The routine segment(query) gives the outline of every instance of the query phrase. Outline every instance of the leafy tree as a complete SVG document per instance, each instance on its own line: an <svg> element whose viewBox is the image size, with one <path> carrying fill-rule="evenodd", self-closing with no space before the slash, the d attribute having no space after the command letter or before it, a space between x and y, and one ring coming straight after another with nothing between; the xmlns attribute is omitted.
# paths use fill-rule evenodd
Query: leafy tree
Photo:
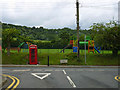
<svg viewBox="0 0 120 90"><path fill-rule="evenodd" d="M4 29L2 32L2 45L4 49L7 47L7 54L9 57L10 53L10 49L11 43L13 40L13 38L17 38L18 37L20 33L18 32L20 31L14 28L7 28L9 29Z"/></svg>
<svg viewBox="0 0 120 90"><path fill-rule="evenodd" d="M69 33L65 32L63 32L58 36L63 40L67 39L65 40L69 41L70 37Z"/></svg>
<svg viewBox="0 0 120 90"><path fill-rule="evenodd" d="M23 36L19 35L17 39L18 41L23 42L28 42L32 41L30 37L25 35L21 35Z"/></svg>
<svg viewBox="0 0 120 90"><path fill-rule="evenodd" d="M118 54L118 50L120 46L120 25L116 25L118 24L114 21L110 21L110 22L105 24L101 23L98 23L94 24L91 26L92 34L91 33L93 40L94 38L95 42L104 48L110 48L112 51L113 55L117 55Z"/></svg>
<svg viewBox="0 0 120 90"><path fill-rule="evenodd" d="M85 39L85 35L83 34L79 37L79 41L84 41Z"/></svg>
<svg viewBox="0 0 120 90"><path fill-rule="evenodd" d="M59 42L63 45L63 48L69 43L70 37L69 33L68 33L64 31L65 32L62 32L59 36L59 38L61 38Z"/></svg>

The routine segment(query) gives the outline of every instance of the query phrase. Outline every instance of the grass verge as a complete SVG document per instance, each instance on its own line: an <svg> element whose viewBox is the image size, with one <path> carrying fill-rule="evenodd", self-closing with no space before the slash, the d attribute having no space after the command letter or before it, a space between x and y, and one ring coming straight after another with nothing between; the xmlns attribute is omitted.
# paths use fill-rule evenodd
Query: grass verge
<svg viewBox="0 0 120 90"><path fill-rule="evenodd" d="M87 52L87 60L86 58L87 64L85 64L85 57L84 53L81 53L80 56L79 61L77 58L77 54L75 53L38 53L38 60L40 63L40 65L47 65L48 61L48 55L49 57L50 65L61 65L60 62L61 59L68 59L68 61L67 65L118 65L118 59L120 58L120 54L117 56L116 57L111 55L112 54L94 54L90 53L88 54ZM9 55L8 57L6 52L2 54L2 64L9 64L22 65L26 65L29 60L29 55L26 51L26 53L21 52L21 53L12 52L10 56Z"/></svg>

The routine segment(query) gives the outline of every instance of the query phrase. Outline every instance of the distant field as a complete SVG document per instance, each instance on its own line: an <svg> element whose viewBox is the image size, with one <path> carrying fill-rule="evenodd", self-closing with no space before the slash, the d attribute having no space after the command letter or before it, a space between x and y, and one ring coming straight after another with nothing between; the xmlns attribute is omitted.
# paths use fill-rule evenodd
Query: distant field
<svg viewBox="0 0 120 90"><path fill-rule="evenodd" d="M61 53L59 52L63 49L38 49L38 53ZM101 54L112 54L112 51L110 50L100 50ZM74 51L71 49L65 49L64 53L68 54L66 53L72 53ZM29 52L29 49L21 49L21 52ZM85 50L80 50L80 53L84 54L85 52ZM88 50L86 50L87 55L88 54ZM15 51L10 51L13 52L17 52L17 50ZM91 51L89 54L93 54ZM120 55L120 50L119 53Z"/></svg>

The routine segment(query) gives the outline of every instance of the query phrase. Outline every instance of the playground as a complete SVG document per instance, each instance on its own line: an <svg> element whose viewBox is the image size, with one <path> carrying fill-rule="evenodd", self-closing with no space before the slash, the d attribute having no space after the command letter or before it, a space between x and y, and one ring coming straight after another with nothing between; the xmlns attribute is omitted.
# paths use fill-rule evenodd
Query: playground
<svg viewBox="0 0 120 90"><path fill-rule="evenodd" d="M86 59L86 50L88 53L92 52L93 54L96 53L100 54L101 52L100 53L101 47L97 47L94 42L94 40L91 40L91 37L87 36L87 38L85 34L84 41L79 41L79 45L81 46L85 46L84 47L85 50L79 50L83 53L84 51L85 57ZM64 54L65 50L66 49L70 46L72 46L73 51L72 49L73 54L74 53L77 53L78 51L78 40L73 38L71 39L73 40L70 40L69 44L60 51L61 54L63 52ZM87 46L87 50L86 48ZM80 48L80 47L79 46L79 48Z"/></svg>

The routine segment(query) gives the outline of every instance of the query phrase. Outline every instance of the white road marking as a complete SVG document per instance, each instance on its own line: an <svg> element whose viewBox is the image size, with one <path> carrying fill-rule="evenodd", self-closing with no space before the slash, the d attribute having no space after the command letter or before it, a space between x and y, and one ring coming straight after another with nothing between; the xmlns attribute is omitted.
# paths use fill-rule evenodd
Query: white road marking
<svg viewBox="0 0 120 90"><path fill-rule="evenodd" d="M67 78L72 86L75 88L76 86L69 76L67 76Z"/></svg>
<svg viewBox="0 0 120 90"><path fill-rule="evenodd" d="M46 71L54 71L52 70L43 70Z"/></svg>
<svg viewBox="0 0 120 90"><path fill-rule="evenodd" d="M43 79L49 76L50 75L52 74L50 73L31 73L32 75L42 80ZM45 75L41 77L42 76L37 76L40 75Z"/></svg>
<svg viewBox="0 0 120 90"><path fill-rule="evenodd" d="M66 74L66 72L67 71L63 70L63 73Z"/></svg>
<svg viewBox="0 0 120 90"><path fill-rule="evenodd" d="M35 69L32 71L42 71L42 69Z"/></svg>
<svg viewBox="0 0 120 90"><path fill-rule="evenodd" d="M57 70L54 71L63 71L61 70L55 69Z"/></svg>
<svg viewBox="0 0 120 90"><path fill-rule="evenodd" d="M27 70L12 70L15 71L30 71L30 69L25 69Z"/></svg>

